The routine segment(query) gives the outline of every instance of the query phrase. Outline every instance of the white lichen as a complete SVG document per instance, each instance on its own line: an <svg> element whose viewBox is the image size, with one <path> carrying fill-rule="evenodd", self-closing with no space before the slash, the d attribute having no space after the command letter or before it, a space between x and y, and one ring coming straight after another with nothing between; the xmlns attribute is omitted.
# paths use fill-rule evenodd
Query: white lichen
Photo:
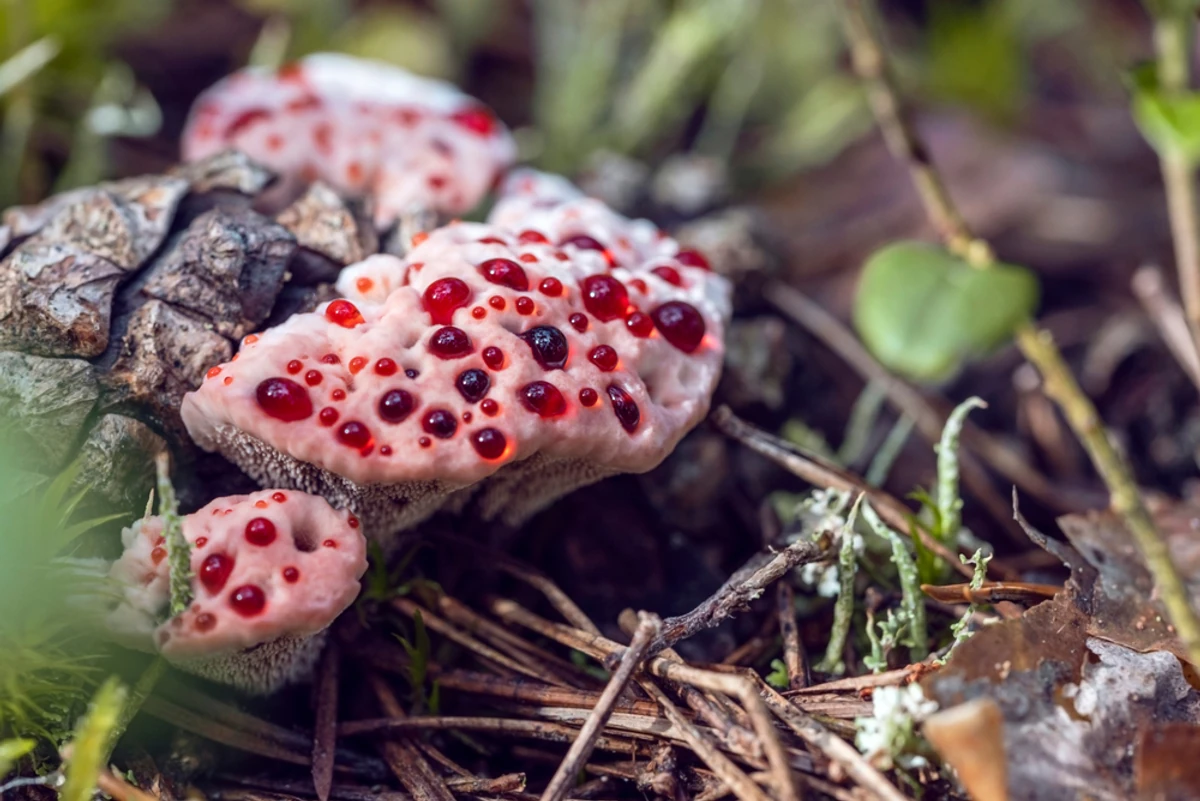
<svg viewBox="0 0 1200 801"><path fill-rule="evenodd" d="M926 698L920 686L914 683L903 687L880 687L873 692L873 716L857 718L855 722L857 733L855 742L860 751L878 768L886 770L896 767L911 769L925 766L928 760L921 754L922 742L917 732L918 726L939 708L936 702Z"/></svg>

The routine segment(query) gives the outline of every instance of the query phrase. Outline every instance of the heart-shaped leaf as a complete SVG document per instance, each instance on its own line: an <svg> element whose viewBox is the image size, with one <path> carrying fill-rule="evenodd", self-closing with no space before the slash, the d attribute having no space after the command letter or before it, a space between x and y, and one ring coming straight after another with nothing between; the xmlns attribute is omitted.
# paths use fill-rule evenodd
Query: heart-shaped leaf
<svg viewBox="0 0 1200 801"><path fill-rule="evenodd" d="M1200 93L1192 92L1169 93L1162 91L1158 84L1154 64L1147 64L1137 68L1130 73L1129 82L1132 92L1132 114L1139 129L1148 142L1162 155L1177 153L1194 163L1200 159Z"/></svg>
<svg viewBox="0 0 1200 801"><path fill-rule="evenodd" d="M1010 338L1018 325L1031 316L1039 298L1037 278L1025 268L1000 263L984 269L976 268L938 247L922 242L901 242L887 246L870 257L861 276L854 311L854 323L864 343L886 367L910 378L934 382L951 376L970 358L982 356Z"/></svg>

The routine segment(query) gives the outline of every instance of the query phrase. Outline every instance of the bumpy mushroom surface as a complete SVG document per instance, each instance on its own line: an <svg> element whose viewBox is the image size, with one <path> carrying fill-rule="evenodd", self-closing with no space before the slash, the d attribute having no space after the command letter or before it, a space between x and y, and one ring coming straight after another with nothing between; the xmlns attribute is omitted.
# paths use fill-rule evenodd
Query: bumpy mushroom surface
<svg viewBox="0 0 1200 801"><path fill-rule="evenodd" d="M348 296L291 319L244 344L237 360L214 368L201 388L184 399L181 416L199 446L220 451L261 482L303 488L348 506L368 519L373 531L385 535L431 514L453 491L472 486L483 517L516 523L566 491L618 472L643 472L656 466L706 413L722 365L724 327L729 314L729 285L694 252L680 251L674 241L648 221L632 221L550 180L554 193L537 194L538 175L510 180L511 194L496 207L495 223L456 223L434 231L402 259L378 256L344 270L338 286Z"/></svg>
<svg viewBox="0 0 1200 801"><path fill-rule="evenodd" d="M201 94L193 108L183 136L182 148L184 160L200 159L234 147L284 175L310 181L319 178L347 193L373 196L377 225L386 226L403 214L427 208L456 215L475 206L515 157L515 145L508 131L485 106L446 83L416 76L388 65L337 54L314 54L274 72L250 68L229 76Z"/></svg>
<svg viewBox="0 0 1200 801"><path fill-rule="evenodd" d="M186 670L252 692L267 692L308 675L323 643L323 632L358 596L360 579L367 567L365 542L358 519L347 512L334 510L323 498L289 490L265 490L249 495L220 498L183 519L182 530L191 547L193 602L180 614L163 621L169 601L169 570L162 517L146 517L123 531L124 552L109 572L121 588L122 600L108 615L108 626L126 643L145 645L147 640L168 660Z"/></svg>

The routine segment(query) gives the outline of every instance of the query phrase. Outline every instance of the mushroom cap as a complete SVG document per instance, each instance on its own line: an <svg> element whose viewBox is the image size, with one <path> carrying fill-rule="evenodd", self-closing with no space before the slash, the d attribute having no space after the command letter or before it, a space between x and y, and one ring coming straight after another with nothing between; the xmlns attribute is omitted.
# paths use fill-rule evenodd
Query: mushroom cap
<svg viewBox="0 0 1200 801"><path fill-rule="evenodd" d="M507 224L455 223L432 232L403 259L376 259L345 270L338 289L351 297L294 317L244 344L236 361L224 365L183 401L182 416L192 437L204 448L221 450L251 472L263 452L245 446L245 439L363 486L437 482L445 490L466 486L532 456L587 465L587 475L646 471L656 466L706 413L722 365L724 325L729 314L729 285L723 278L680 257L676 242L647 221L630 221L587 197L561 198L532 209L533 191L501 200L495 215ZM394 287L381 302L372 293L380 283ZM358 282L366 276L373 282L364 293Z"/></svg>
<svg viewBox="0 0 1200 801"><path fill-rule="evenodd" d="M250 67L227 77L201 94L191 111L182 139L183 158L190 162L233 147L286 176L308 180L320 178L344 192L374 196L376 224L387 226L401 214L418 209L433 209L451 214L465 212L476 205L516 156L515 144L506 127L484 106L446 82L420 77L393 66L340 54L318 53L274 71Z"/></svg>
<svg viewBox="0 0 1200 801"><path fill-rule="evenodd" d="M289 490L265 490L248 495L219 498L182 520L182 531L192 547L193 602L181 613L153 629L153 644L172 662L221 657L282 639L290 643L320 632L354 601L360 590L359 580L367 568L365 541L357 520L347 512L334 510L323 498ZM123 586L123 602L109 615L109 626L127 636L146 632L161 616L169 600L169 568L160 517L149 517L123 531L124 554L113 564L109 575Z"/></svg>

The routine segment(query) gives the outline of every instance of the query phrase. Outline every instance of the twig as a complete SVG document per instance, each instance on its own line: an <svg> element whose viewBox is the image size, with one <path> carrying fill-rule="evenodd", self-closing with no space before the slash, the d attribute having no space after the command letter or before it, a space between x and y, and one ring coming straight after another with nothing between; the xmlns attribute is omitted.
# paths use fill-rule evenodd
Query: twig
<svg viewBox="0 0 1200 801"><path fill-rule="evenodd" d="M794 592L789 581L781 581L777 586L777 614L783 649L783 660L788 676L788 689L793 690L803 688L809 684L809 669L807 656L798 629L796 614Z"/></svg>
<svg viewBox="0 0 1200 801"><path fill-rule="evenodd" d="M1132 289L1144 308L1146 315L1155 327L1169 350L1196 387L1200 390L1200 351L1190 329L1188 320L1183 310L1167 290L1161 270L1154 265L1147 265L1138 269L1131 282Z"/></svg>
<svg viewBox="0 0 1200 801"><path fill-rule="evenodd" d="M1109 490L1112 508L1122 517L1156 583L1166 610L1192 662L1200 664L1200 622L1191 606L1185 586L1170 557L1169 550L1150 517L1130 471L1105 432L1096 409L1079 386L1048 332L1038 330L1027 322L1016 331L1016 341L1023 354L1041 372L1046 394L1057 402ZM876 106L877 121L887 134L897 156L907 164L932 220L945 220L949 214L961 222L946 191L930 193L920 188L931 182L941 186L941 180L912 129L899 113L887 113L887 109ZM874 93L888 94L892 109L899 109L899 94L885 72L871 65L869 55L882 62L882 51L863 11L863 0L842 0L847 37L852 49L856 69ZM1181 273L1187 277L1184 293L1196 291L1196 319L1200 319L1200 255L1193 253L1178 253ZM1196 247L1194 188L1188 211L1191 232L1185 235L1187 248ZM985 268L990 262L990 249L968 247L973 262ZM961 246L961 231L955 229L946 236L947 247ZM1181 25L1192 25L1189 17L1176 21ZM1186 66L1181 76L1186 83Z"/></svg>
<svg viewBox="0 0 1200 801"><path fill-rule="evenodd" d="M339 725L339 733L343 736L356 736L386 731L411 732L443 730L476 731L505 735L511 735L567 744L576 741L579 727L559 722L476 716L414 716L366 719L344 722ZM653 732L625 731L619 737L608 733L596 738L595 746L603 750L627 755L633 753L649 753L644 747L657 738L663 727L660 717ZM638 740L644 749L639 751Z"/></svg>
<svg viewBox="0 0 1200 801"><path fill-rule="evenodd" d="M123 778L107 769L103 769L96 775L96 785L98 789L116 801L158 801L157 797L142 790L132 785Z"/></svg>
<svg viewBox="0 0 1200 801"><path fill-rule="evenodd" d="M209 719L203 715L185 709L152 694L144 700L143 708L147 713L179 728L201 736L218 743L250 753L302 766L308 766L310 761L307 755L287 749L276 743L247 732L242 732Z"/></svg>
<svg viewBox="0 0 1200 801"><path fill-rule="evenodd" d="M541 801L563 801L581 766L587 762L595 748L595 742L613 711L614 707L646 653L651 640L658 634L661 622L656 616L643 613L629 646L622 656L620 665L612 676L575 740L541 796Z"/></svg>
<svg viewBox="0 0 1200 801"><path fill-rule="evenodd" d="M378 745L390 769L415 801L453 801L453 796L440 776L434 772L424 757L413 743L407 740L383 741ZM403 719L406 715L391 690L380 676L371 674L370 683L386 714L393 718Z"/></svg>
<svg viewBox="0 0 1200 801"><path fill-rule="evenodd" d="M830 545L827 533L818 541L802 539L784 549L763 565L763 555L758 555L736 572L711 596L690 612L663 621L662 632L650 647L650 653L654 654L702 631L716 626L737 612L746 609L750 602L760 597L768 586L797 566L820 560L826 556Z"/></svg>
<svg viewBox="0 0 1200 801"><path fill-rule="evenodd" d="M314 788L320 801L328 801L332 787L337 738L337 722L340 655L336 642L330 642L323 654L315 682L316 710L312 746L312 775Z"/></svg>
<svg viewBox="0 0 1200 801"><path fill-rule="evenodd" d="M985 582L980 589L973 589L969 583L964 583L949 585L921 585L920 590L934 600L944 603L992 604L1002 601L1009 601L1030 604L1038 603L1051 598L1064 588L1060 585L1053 585L1019 582Z"/></svg>
<svg viewBox="0 0 1200 801"><path fill-rule="evenodd" d="M1179 283L1193 342L1200 342L1200 232L1198 228L1198 205L1193 162L1180 148L1170 147L1159 152L1165 188ZM1191 31L1194 24L1193 14L1185 12L1166 12L1155 21L1154 38L1157 55L1157 76L1159 87L1166 95L1179 95L1189 91L1191 55Z"/></svg>

